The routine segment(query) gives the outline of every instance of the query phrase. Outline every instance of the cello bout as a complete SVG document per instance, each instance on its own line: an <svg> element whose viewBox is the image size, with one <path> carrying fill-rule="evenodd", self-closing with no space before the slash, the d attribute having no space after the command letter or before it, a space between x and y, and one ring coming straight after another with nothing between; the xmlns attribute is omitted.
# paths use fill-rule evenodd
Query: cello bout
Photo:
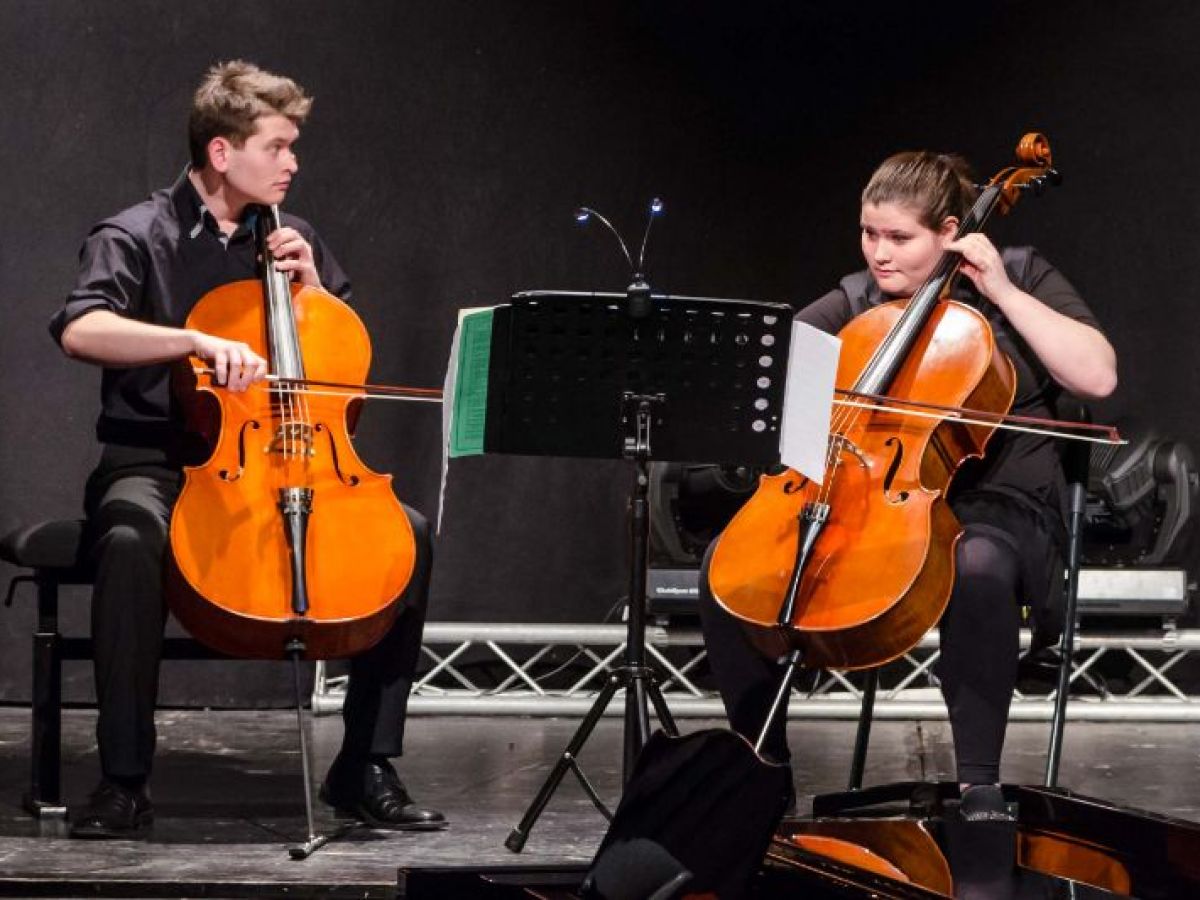
<svg viewBox="0 0 1200 900"><path fill-rule="evenodd" d="M284 658L290 640L303 640L306 658L339 658L354 655L382 639L400 611L399 601L416 565L416 547L411 523L393 491L391 476L372 471L358 458L350 439L349 420L359 405L357 396L302 393L285 382L261 383L242 393L224 391L190 359L175 381L191 430L203 436L210 452L205 463L184 469L184 483L172 514L165 586L169 605L190 633L216 650L239 657ZM271 361L272 372L286 379L307 377L362 384L370 364L370 343L361 321L345 303L320 289L290 284L268 264L264 282L240 281L219 287L198 301L185 326L245 343Z"/></svg>

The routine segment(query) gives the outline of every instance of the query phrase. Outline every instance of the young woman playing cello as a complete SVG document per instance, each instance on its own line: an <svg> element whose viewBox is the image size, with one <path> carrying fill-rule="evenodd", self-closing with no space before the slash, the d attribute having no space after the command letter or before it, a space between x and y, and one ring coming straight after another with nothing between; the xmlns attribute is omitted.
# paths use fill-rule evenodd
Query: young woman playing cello
<svg viewBox="0 0 1200 900"><path fill-rule="evenodd" d="M834 334L859 314L883 302L910 297L932 273L946 250L962 255L961 274L953 296L984 314L1000 348L1012 359L1018 377L1012 413L1054 419L1056 398L1064 389L1083 399L1103 399L1117 386L1115 353L1089 308L1063 276L1030 247L1000 251L979 231L954 239L977 194L964 162L959 157L929 152L906 152L890 157L875 171L863 192L860 222L861 246L868 268L842 279L838 287L800 311L797 319ZM1042 435L1000 430L994 434L982 459L967 462L955 475L949 501L965 530L956 550L954 587L940 625L942 654L937 669L949 713L965 816L979 819L1003 817L1006 811L997 785L1008 712L1017 673L1020 605L1033 603L1037 620L1053 628L1063 568L1063 476L1055 439ZM740 623L712 598L706 561L700 608L709 657L732 727L754 742L765 720L779 682L780 668L751 645ZM763 744L764 755L782 762L791 758L781 717Z"/></svg>

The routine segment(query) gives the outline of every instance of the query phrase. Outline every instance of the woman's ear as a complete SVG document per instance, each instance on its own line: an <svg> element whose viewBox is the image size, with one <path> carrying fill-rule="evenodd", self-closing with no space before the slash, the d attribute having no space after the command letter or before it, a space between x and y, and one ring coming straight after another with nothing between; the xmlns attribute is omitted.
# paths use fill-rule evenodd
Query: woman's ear
<svg viewBox="0 0 1200 900"><path fill-rule="evenodd" d="M942 222L937 232L943 243L953 240L957 232L961 222L957 216L947 216Z"/></svg>

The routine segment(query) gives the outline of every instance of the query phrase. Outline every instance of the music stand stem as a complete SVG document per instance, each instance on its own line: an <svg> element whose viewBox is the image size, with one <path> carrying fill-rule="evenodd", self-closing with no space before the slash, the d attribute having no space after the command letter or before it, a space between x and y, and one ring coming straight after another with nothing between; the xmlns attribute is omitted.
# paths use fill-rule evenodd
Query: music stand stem
<svg viewBox="0 0 1200 900"><path fill-rule="evenodd" d="M662 727L669 735L676 736L678 731L651 669L646 665L645 638L646 616L646 572L649 542L649 476L651 404L663 400L662 395L627 394L624 398L628 407L636 404L636 412L625 416L626 423L633 421L634 433L625 438L625 456L634 460L635 469L630 501L630 546L629 597L624 662L614 670L521 819L505 841L505 846L514 853L521 852L533 826L568 770L574 774L597 809L610 821L612 815L578 765L578 755L618 689L625 688L623 759L623 784L627 784L638 756L650 733L648 702L652 703Z"/></svg>

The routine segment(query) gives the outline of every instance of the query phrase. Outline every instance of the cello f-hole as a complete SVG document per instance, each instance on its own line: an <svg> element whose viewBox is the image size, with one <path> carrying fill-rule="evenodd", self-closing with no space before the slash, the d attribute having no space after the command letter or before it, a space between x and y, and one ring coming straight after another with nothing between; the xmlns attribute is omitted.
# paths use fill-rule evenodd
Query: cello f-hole
<svg viewBox="0 0 1200 900"><path fill-rule="evenodd" d="M350 487L358 486L360 480L358 476L352 474L347 476L342 470L339 459L337 446L331 431L321 423L317 423L314 427L314 431L325 434L328 439L334 472L340 482Z"/></svg>
<svg viewBox="0 0 1200 900"><path fill-rule="evenodd" d="M247 420L239 430L238 445L238 467L236 472L231 473L226 469L219 470L218 477L227 482L232 482L241 478L244 473L246 456L245 451L245 437L247 429L258 430L261 426L257 420Z"/></svg>
<svg viewBox="0 0 1200 900"><path fill-rule="evenodd" d="M903 442L897 437L893 436L885 441L885 446L894 446L894 452L883 482L883 490L886 498L893 503L902 503L907 501L909 495L908 491L900 491L893 494L891 489L896 474L903 459L904 449Z"/></svg>
<svg viewBox="0 0 1200 900"><path fill-rule="evenodd" d="M804 489L810 481L803 477L797 480L790 479L784 483L782 490L785 495L793 495L798 493Z"/></svg>

